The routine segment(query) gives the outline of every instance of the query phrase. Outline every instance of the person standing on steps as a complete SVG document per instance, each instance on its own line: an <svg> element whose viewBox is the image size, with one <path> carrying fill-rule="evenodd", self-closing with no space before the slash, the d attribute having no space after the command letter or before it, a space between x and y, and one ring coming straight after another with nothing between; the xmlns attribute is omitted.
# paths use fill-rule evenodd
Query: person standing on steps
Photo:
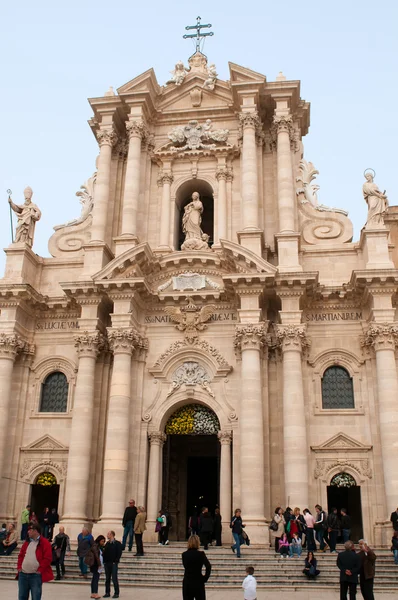
<svg viewBox="0 0 398 600"><path fill-rule="evenodd" d="M304 517L306 524L306 532L307 550L313 552L316 550L315 536L314 535L315 519L307 507L303 512Z"/></svg>
<svg viewBox="0 0 398 600"><path fill-rule="evenodd" d="M122 548L124 552L126 546L127 538L128 540L128 550L132 552L132 548L134 541L134 525L137 514L137 510L134 499L130 499L129 504L126 508L124 513L122 522L124 529L122 541Z"/></svg>
<svg viewBox="0 0 398 600"><path fill-rule="evenodd" d="M274 530L271 529L271 535L274 540L275 548L275 553L279 554L279 541L282 537L285 530L285 520L283 514L283 510L281 507L277 507L274 512L274 515L272 520L276 525L278 527Z"/></svg>
<svg viewBox="0 0 398 600"><path fill-rule="evenodd" d="M89 568L92 574L91 587L91 598L98 599L102 597L98 594L98 586L101 573L104 571L103 558L103 548L105 544L106 540L103 535L99 535L91 547L85 558L85 563Z"/></svg>
<svg viewBox="0 0 398 600"><path fill-rule="evenodd" d="M363 598L363 600L374 600L373 588L374 584L376 555L373 550L370 548L365 540L361 539L359 542L359 550L358 554L360 561L360 587Z"/></svg>
<svg viewBox="0 0 398 600"><path fill-rule="evenodd" d="M79 561L79 566L81 573L81 577L87 578L88 567L85 563L85 557L93 543L94 543L94 539L87 527L83 527L81 533L79 534L77 539L78 543L77 550L77 554Z"/></svg>
<svg viewBox="0 0 398 600"><path fill-rule="evenodd" d="M350 538L351 530L351 517L347 514L347 510L345 508L341 508L341 527L342 531L343 543L347 542Z"/></svg>
<svg viewBox="0 0 398 600"><path fill-rule="evenodd" d="M360 559L354 550L354 545L352 541L347 541L344 545L345 550L339 553L337 559L337 566L340 571L340 600L347 600L347 592L349 589L350 600L355 600L358 581L358 576L360 569Z"/></svg>
<svg viewBox="0 0 398 600"><path fill-rule="evenodd" d="M65 575L65 555L67 552L69 557L70 553L70 541L69 536L65 534L65 530L63 526L59 526L59 533L53 538L52 548L55 555L55 563L57 575L56 579L61 580Z"/></svg>
<svg viewBox="0 0 398 600"><path fill-rule="evenodd" d="M241 558L241 541L242 531L245 526L242 521L241 514L241 509L237 508L235 511L230 523L230 528L232 529L232 533L235 543L231 547L232 551L237 553L237 558Z"/></svg>
<svg viewBox="0 0 398 600"><path fill-rule="evenodd" d="M209 511L207 507L203 507L199 522L200 536L201 545L204 547L204 550L208 550L208 546L211 542L213 529L213 520Z"/></svg>
<svg viewBox="0 0 398 600"><path fill-rule="evenodd" d="M336 547L338 534L340 525L337 513L337 508L332 508L332 509L328 516L327 521L329 541L330 553L336 553Z"/></svg>
<svg viewBox="0 0 398 600"><path fill-rule="evenodd" d="M162 511L161 512L161 516L162 520L160 533L160 537L162 545L168 545L169 543L168 535L169 533L169 524L168 513L166 509Z"/></svg>
<svg viewBox="0 0 398 600"><path fill-rule="evenodd" d="M315 524L315 534L316 538L320 545L319 551L324 553L326 544L325 535L326 530L327 532L327 514L318 503L315 507L316 511Z"/></svg>
<svg viewBox="0 0 398 600"><path fill-rule="evenodd" d="M219 507L216 507L215 512L213 526L213 538L216 542L216 546L222 546L222 516L221 516Z"/></svg>
<svg viewBox="0 0 398 600"><path fill-rule="evenodd" d="M27 536L28 527L30 519L30 513L31 507L32 506L28 505L22 510L21 517L21 540L24 541L26 540Z"/></svg>
<svg viewBox="0 0 398 600"><path fill-rule="evenodd" d="M135 556L139 557L144 556L143 539L143 535L146 529L146 514L144 506L139 506L137 515L135 520L134 529L135 536L136 542L136 547L137 551Z"/></svg>
<svg viewBox="0 0 398 600"><path fill-rule="evenodd" d="M106 578L105 585L105 593L104 598L110 598L110 583L112 578L114 590L114 594L111 598L119 598L118 566L122 553L122 544L115 539L115 531L108 531L107 536L107 542L104 547L103 552L103 560Z"/></svg>
<svg viewBox="0 0 398 600"><path fill-rule="evenodd" d="M182 587L183 595L183 600L206 600L205 585L209 578L211 573L211 565L204 552L200 550L200 538L196 535L191 535L188 541L187 550L182 555L182 562L185 570ZM205 567L205 576L202 572L203 567Z"/></svg>
<svg viewBox="0 0 398 600"><path fill-rule="evenodd" d="M394 531L394 533L391 542L392 543L391 548L392 553L393 551L394 560L394 564L397 565L398 565L398 531Z"/></svg>

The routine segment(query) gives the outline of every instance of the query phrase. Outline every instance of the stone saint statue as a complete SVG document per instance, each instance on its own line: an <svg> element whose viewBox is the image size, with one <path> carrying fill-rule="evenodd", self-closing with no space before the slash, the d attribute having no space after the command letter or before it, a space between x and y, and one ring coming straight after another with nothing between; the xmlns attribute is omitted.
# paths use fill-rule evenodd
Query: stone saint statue
<svg viewBox="0 0 398 600"><path fill-rule="evenodd" d="M384 226L384 216L388 206L388 200L386 195L379 190L378 186L374 182L374 177L369 171L365 175L366 181L363 185L363 194L368 207L368 213L365 228L368 229L376 229Z"/></svg>
<svg viewBox="0 0 398 600"><path fill-rule="evenodd" d="M24 193L25 201L23 205L17 205L12 202L11 198L8 199L10 205L12 209L17 215L18 220L16 230L15 243L21 242L26 243L29 247L33 246L35 223L41 219L41 211L31 200L34 191L30 187L26 187Z"/></svg>
<svg viewBox="0 0 398 600"><path fill-rule="evenodd" d="M182 221L182 226L185 236L185 240L181 247L181 250L210 250L208 244L209 236L202 231L200 226L202 221L203 205L200 199L200 195L197 191L192 194L192 201L185 206L184 211L184 215Z"/></svg>

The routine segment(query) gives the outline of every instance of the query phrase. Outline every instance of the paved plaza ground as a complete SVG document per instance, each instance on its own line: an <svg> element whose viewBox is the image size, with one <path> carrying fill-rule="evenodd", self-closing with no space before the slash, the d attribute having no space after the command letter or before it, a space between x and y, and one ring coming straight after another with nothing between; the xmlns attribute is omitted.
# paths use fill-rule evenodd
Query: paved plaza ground
<svg viewBox="0 0 398 600"><path fill-rule="evenodd" d="M259 600L338 600L340 594L336 591L327 591L316 589L308 589L295 592L293 591L259 590L257 597ZM43 600L84 600L90 597L90 586L72 585L55 582L49 584L45 584L43 588ZM135 600L182 600L181 589L130 588L121 589L120 598ZM243 594L241 590L224 589L220 590L208 589L206 593L207 600L243 600ZM17 599L17 581L2 580L0 584L0 596L1 600ZM398 590L394 593L376 593L376 599L394 600L398 599ZM362 600L362 596L358 590L357 600ZM104 593L102 588L99 593Z"/></svg>

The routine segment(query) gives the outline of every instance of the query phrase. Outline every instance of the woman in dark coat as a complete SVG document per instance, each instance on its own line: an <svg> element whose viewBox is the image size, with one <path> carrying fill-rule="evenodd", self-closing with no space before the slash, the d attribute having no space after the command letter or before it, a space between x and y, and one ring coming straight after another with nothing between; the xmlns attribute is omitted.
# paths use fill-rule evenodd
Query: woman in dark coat
<svg viewBox="0 0 398 600"><path fill-rule="evenodd" d="M213 537L216 541L216 546L222 546L222 517L220 513L220 509L217 507L215 510L214 520L213 525Z"/></svg>
<svg viewBox="0 0 398 600"><path fill-rule="evenodd" d="M317 561L312 551L309 551L305 560L305 567L302 573L306 575L308 579L315 579L320 573L320 572L317 568Z"/></svg>
<svg viewBox="0 0 398 600"><path fill-rule="evenodd" d="M185 571L183 581L183 600L206 600L205 588L205 584L209 579L211 571L211 565L207 558L205 553L199 550L200 546L200 538L196 535L191 535L188 541L188 550L182 554L182 561ZM205 567L205 576L202 572L203 567Z"/></svg>
<svg viewBox="0 0 398 600"><path fill-rule="evenodd" d="M208 546L211 542L213 530L213 520L209 512L207 507L204 507L199 520L200 539L201 543L204 547L205 550L208 550Z"/></svg>
<svg viewBox="0 0 398 600"><path fill-rule="evenodd" d="M88 562L90 563L90 572L92 573L91 588L91 598L95 598L98 599L102 597L98 593L98 587L100 576L104 569L103 564L103 558L102 554L106 539L103 535L99 535L94 542L89 551L88 555L92 553L92 557L86 557Z"/></svg>

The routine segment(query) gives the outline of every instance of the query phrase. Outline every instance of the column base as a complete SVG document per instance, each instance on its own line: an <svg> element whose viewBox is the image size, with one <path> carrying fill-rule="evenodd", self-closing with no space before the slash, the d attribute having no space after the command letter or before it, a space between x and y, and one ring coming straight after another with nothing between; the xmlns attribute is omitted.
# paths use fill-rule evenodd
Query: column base
<svg viewBox="0 0 398 600"><path fill-rule="evenodd" d="M237 235L239 244L256 254L258 256L262 257L262 251L264 244L264 235L262 230L255 228L247 229L237 232Z"/></svg>
<svg viewBox="0 0 398 600"><path fill-rule="evenodd" d="M249 537L251 545L268 545L269 541L269 537L268 528L265 522L265 518L246 518L243 514L243 522L245 525L245 531Z"/></svg>
<svg viewBox="0 0 398 600"><path fill-rule="evenodd" d="M132 234L128 234L113 238L115 245L115 256L118 257L126 251L138 245L139 241L138 237Z"/></svg>
<svg viewBox="0 0 398 600"><path fill-rule="evenodd" d="M391 540L393 533L392 525L390 521L376 521L374 525L374 546L379 547L384 547L391 548Z"/></svg>
<svg viewBox="0 0 398 600"><path fill-rule="evenodd" d="M64 518L62 517L59 523L55 527L56 534L58 532L57 528L62 525L65 529L65 533L70 537L72 543L76 540L83 527L87 527L88 530L92 532L93 527L93 523L87 519L82 517L81 520L79 517L69 518L68 517Z"/></svg>
<svg viewBox="0 0 398 600"><path fill-rule="evenodd" d="M115 537L120 541L122 541L123 534L124 528L121 522L121 517L117 519L101 519L93 525L93 532L94 538L101 534L106 537L107 532L111 530L115 532Z"/></svg>
<svg viewBox="0 0 398 600"><path fill-rule="evenodd" d="M299 263L299 252L300 234L296 232L290 233L279 233L275 235L276 242L276 246L278 250L278 271L282 273L291 272L299 272L303 271L303 267Z"/></svg>

